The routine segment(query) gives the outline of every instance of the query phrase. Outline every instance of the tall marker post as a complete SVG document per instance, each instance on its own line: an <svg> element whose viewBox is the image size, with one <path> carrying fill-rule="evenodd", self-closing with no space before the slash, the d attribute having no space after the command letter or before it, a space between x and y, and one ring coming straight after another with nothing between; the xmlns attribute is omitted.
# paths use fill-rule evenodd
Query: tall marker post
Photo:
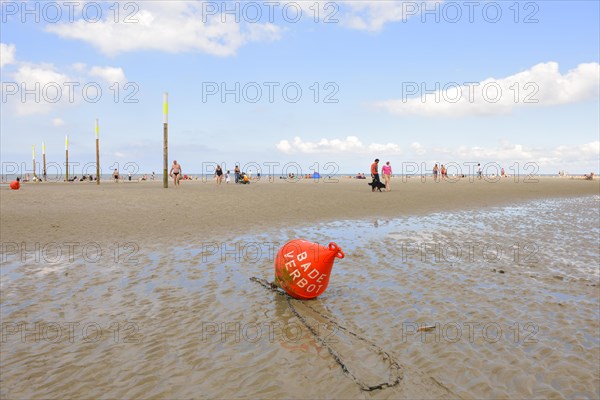
<svg viewBox="0 0 600 400"><path fill-rule="evenodd" d="M97 118L96 119L95 128L96 148L96 180L98 186L100 183L100 166L99 145L99 122Z"/></svg>
<svg viewBox="0 0 600 400"><path fill-rule="evenodd" d="M47 181L47 176L46 163L46 159L45 144L46 143L42 142L42 147L43 165L43 180L46 181Z"/></svg>
<svg viewBox="0 0 600 400"><path fill-rule="evenodd" d="M168 127L168 93L165 91L163 99L163 131L164 135L163 152L163 187L168 189Z"/></svg>
<svg viewBox="0 0 600 400"><path fill-rule="evenodd" d="M66 135L65 138L65 146L66 164L65 162L66 170L66 180L68 183L69 179L69 175L68 158L68 135Z"/></svg>
<svg viewBox="0 0 600 400"><path fill-rule="evenodd" d="M32 145L32 156L33 168L32 166L33 172L33 179L35 179L37 175L36 174L36 170L35 153L35 145Z"/></svg>

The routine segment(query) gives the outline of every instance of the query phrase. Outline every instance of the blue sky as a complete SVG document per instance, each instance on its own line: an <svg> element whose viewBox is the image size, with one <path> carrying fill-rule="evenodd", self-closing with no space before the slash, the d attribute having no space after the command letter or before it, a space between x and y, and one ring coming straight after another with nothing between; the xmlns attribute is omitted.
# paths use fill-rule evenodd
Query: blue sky
<svg viewBox="0 0 600 400"><path fill-rule="evenodd" d="M82 164L95 162L94 122L100 119L101 163L103 174L116 164L135 163L143 172L162 170L162 96L169 92L169 120L170 160L176 158L188 172L201 172L217 161L232 170L234 162L279 163L275 171L282 171L286 163L299 163L305 173L330 161L338 165L340 172L365 172L374 157L390 160L399 174L403 162L448 163L498 163L503 166L536 162L541 173L599 171L600 10L598 1L477 2L422 1L254 2L114 2L74 2L72 10L62 2L1 2L1 72L2 88L0 153L3 165L16 162L31 170L31 145L35 145L39 161L44 140L49 161L64 162L64 134L69 134L70 161ZM91 102L96 86L103 91L97 102ZM75 84L71 103L67 82ZM58 87L62 98L51 103ZM233 92L221 98L221 87ZM263 94L255 103L257 86ZM293 103L298 87L303 94ZM81 91L88 84L88 99ZM255 21L256 9L263 17Z"/></svg>

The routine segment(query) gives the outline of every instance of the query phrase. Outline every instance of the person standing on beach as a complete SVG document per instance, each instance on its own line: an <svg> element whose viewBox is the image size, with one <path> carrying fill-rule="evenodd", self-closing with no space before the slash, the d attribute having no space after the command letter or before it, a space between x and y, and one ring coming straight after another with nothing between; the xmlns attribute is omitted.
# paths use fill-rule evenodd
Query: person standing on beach
<svg viewBox="0 0 600 400"><path fill-rule="evenodd" d="M234 181L236 184L239 183L240 175L240 169L238 165L236 165L234 169Z"/></svg>
<svg viewBox="0 0 600 400"><path fill-rule="evenodd" d="M438 164L436 163L433 168L433 175L434 181L438 182L437 181L438 169Z"/></svg>
<svg viewBox="0 0 600 400"><path fill-rule="evenodd" d="M215 172L216 180L217 184L219 184L219 186L222 182L222 179L223 173L222 169L220 165L217 165Z"/></svg>
<svg viewBox="0 0 600 400"><path fill-rule="evenodd" d="M441 168L441 180L444 180L446 176L447 171L444 165L442 163Z"/></svg>
<svg viewBox="0 0 600 400"><path fill-rule="evenodd" d="M180 164L178 164L176 160L174 160L170 171L169 174L174 180L174 185L176 189L179 185L179 182L182 171Z"/></svg>
<svg viewBox="0 0 600 400"><path fill-rule="evenodd" d="M115 183L118 183L119 179L119 174L118 169L115 169L113 173L113 178Z"/></svg>
<svg viewBox="0 0 600 400"><path fill-rule="evenodd" d="M378 167L379 159L375 159L373 163L371 165L371 176L373 180L373 183L377 182L381 182L380 181L378 170ZM373 185L372 188L372 192L374 192L376 188L376 185Z"/></svg>
<svg viewBox="0 0 600 400"><path fill-rule="evenodd" d="M482 179L482 169L480 165L480 163L478 163L477 166L477 173L478 179Z"/></svg>
<svg viewBox="0 0 600 400"><path fill-rule="evenodd" d="M385 165L382 168L382 172L384 180L384 183L388 192L392 189L390 187L390 183L392 172L392 168L389 161L387 161Z"/></svg>
<svg viewBox="0 0 600 400"><path fill-rule="evenodd" d="M229 169L226 173L225 178L226 184L230 183L230 173Z"/></svg>

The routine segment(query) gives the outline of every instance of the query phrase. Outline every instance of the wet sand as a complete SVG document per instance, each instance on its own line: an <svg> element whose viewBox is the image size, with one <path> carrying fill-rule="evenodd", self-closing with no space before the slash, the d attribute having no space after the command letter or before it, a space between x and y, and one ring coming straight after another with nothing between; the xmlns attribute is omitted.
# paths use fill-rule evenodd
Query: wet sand
<svg viewBox="0 0 600 400"><path fill-rule="evenodd" d="M0 398L597 398L600 373L598 254L597 246L580 246L597 240L598 197L590 203L589 196L599 193L599 183L555 178L540 179L539 183L490 182L422 183L414 178L405 184L396 181L392 193L371 193L365 181L342 180L337 184L264 182L241 186L188 182L180 189L163 190L158 182L114 184L28 184L19 192L1 191L2 278L0 284L2 331ZM336 242L346 251L346 259L336 261L329 289L315 302L289 302L248 279L254 277L272 279L273 251L295 236L321 243ZM420 246L476 242L502 247L504 253L457 253L432 250L424 256ZM391 381L400 376L399 384L371 391L361 389L360 383L378 384ZM299 313L319 332L315 335L297 318ZM338 354L349 371L342 370L329 349ZM415 332L420 326L436 326L430 333ZM528 206L535 199L548 199L548 204ZM398 367L380 354L384 350Z"/></svg>

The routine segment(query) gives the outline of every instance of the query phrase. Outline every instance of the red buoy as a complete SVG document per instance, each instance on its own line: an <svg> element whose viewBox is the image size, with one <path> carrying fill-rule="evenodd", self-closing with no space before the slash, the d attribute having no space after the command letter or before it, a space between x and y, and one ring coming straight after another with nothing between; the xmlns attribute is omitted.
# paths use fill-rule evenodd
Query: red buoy
<svg viewBox="0 0 600 400"><path fill-rule="evenodd" d="M315 298L320 295L326 290L335 258L344 258L344 252L334 243L330 243L327 247L301 239L296 239L287 243L279 250L275 259L275 282L292 297L303 300Z"/></svg>

